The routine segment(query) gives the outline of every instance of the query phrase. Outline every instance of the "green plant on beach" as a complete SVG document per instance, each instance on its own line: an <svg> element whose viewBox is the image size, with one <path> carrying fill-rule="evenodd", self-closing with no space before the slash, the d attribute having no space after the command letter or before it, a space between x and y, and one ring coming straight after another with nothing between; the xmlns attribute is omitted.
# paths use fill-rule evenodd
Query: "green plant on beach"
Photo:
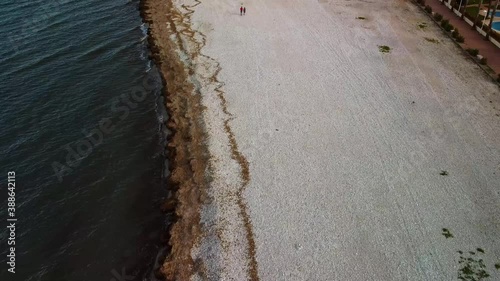
<svg viewBox="0 0 500 281"><path fill-rule="evenodd" d="M378 48L379 46L379 51L383 53L388 53L392 50L391 49L389 46L383 45L379 45Z"/></svg>
<svg viewBox="0 0 500 281"><path fill-rule="evenodd" d="M465 42L465 38L461 35L458 35L456 39L457 42L460 43L464 43Z"/></svg>
<svg viewBox="0 0 500 281"><path fill-rule="evenodd" d="M500 83L500 74L498 74L497 81L498 82ZM499 265L500 265L500 264L499 263Z"/></svg>
<svg viewBox="0 0 500 281"><path fill-rule="evenodd" d="M442 231L442 235L446 237L444 238L452 238L454 237L452 233L446 228L443 228Z"/></svg>
<svg viewBox="0 0 500 281"><path fill-rule="evenodd" d="M497 263L494 265L497 270L500 270L500 263ZM500 82L500 81L499 80L499 82Z"/></svg>
<svg viewBox="0 0 500 281"><path fill-rule="evenodd" d="M356 16L356 19L365 20L366 18L362 16L358 16L357 18Z"/></svg>
<svg viewBox="0 0 500 281"><path fill-rule="evenodd" d="M447 171L443 170L440 172L440 175L445 176L449 175ZM444 229L443 230L444 232Z"/></svg>
<svg viewBox="0 0 500 281"><path fill-rule="evenodd" d="M430 14L431 12L432 14L432 7L431 7L428 5L426 5L424 9L426 12Z"/></svg>
<svg viewBox="0 0 500 281"><path fill-rule="evenodd" d="M484 279L490 277L490 275L486 270L486 266L483 259L479 256L473 251L469 251L469 252L465 254L461 251L457 251L460 255L459 264L460 268L458 271L458 279L466 281L479 281ZM478 252L482 254L485 252L480 248L477 248L482 250Z"/></svg>
<svg viewBox="0 0 500 281"><path fill-rule="evenodd" d="M454 31L453 29L452 36L455 40L459 35L460 35L458 30L456 28Z"/></svg>
<svg viewBox="0 0 500 281"><path fill-rule="evenodd" d="M479 62L480 64L485 65L487 64L487 58L486 57L482 57Z"/></svg>
<svg viewBox="0 0 500 281"><path fill-rule="evenodd" d="M418 27L422 29L426 28L427 26L428 25L424 22L422 22L418 24Z"/></svg>

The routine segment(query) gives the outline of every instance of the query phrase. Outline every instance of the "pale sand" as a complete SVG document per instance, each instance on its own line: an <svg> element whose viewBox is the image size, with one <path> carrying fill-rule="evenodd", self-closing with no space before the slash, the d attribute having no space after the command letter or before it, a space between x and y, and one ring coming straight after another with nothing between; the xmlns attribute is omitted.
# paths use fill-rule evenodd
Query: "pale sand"
<svg viewBox="0 0 500 281"><path fill-rule="evenodd" d="M193 280L285 280L456 280L460 267L458 250L468 252L480 247L486 251L475 255L484 260L491 280L500 280L500 272L493 267L500 259L500 97L498 86L490 81L438 28L409 1L389 0L356 1L270 0L246 0L247 16L239 16L239 1L213 0L203 2L194 8L192 28L199 31L193 38L207 42L194 62L197 68L195 76L200 86L211 159L207 173L211 179L209 191L210 202L205 204L201 216L204 235L191 254L198 266ZM393 49L387 54L380 53L377 45L387 45ZM447 239L440 233L447 227L455 237ZM216 93L214 75L225 85ZM245 157L249 164L250 181L246 184ZM195 2L173 1L182 11L181 4L193 5ZM425 21L429 27L422 29L416 26ZM427 41L425 37L439 40L438 44ZM448 171L448 176L439 175L442 169ZM251 222L245 226L247 214Z"/></svg>

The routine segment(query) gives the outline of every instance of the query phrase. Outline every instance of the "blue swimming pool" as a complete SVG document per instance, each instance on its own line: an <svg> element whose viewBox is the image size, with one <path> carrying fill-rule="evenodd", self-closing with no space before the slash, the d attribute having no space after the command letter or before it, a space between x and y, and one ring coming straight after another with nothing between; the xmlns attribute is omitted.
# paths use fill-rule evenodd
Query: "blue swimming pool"
<svg viewBox="0 0 500 281"><path fill-rule="evenodd" d="M500 21L496 22L493 22L492 27L492 29L494 29L498 31L500 31Z"/></svg>
<svg viewBox="0 0 500 281"><path fill-rule="evenodd" d="M498 11L495 13L495 17L500 17L500 11ZM490 12L489 15L491 16L493 13L494 12Z"/></svg>

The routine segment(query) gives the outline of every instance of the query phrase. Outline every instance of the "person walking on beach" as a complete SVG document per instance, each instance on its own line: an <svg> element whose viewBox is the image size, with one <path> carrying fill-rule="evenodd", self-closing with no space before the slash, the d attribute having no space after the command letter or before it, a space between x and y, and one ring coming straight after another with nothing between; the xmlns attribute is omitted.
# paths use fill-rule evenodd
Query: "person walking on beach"
<svg viewBox="0 0 500 281"><path fill-rule="evenodd" d="M246 13L246 7L243 7L243 15L247 14Z"/></svg>
<svg viewBox="0 0 500 281"><path fill-rule="evenodd" d="M243 9L244 9L241 5L240 10L240 17L243 13Z"/></svg>

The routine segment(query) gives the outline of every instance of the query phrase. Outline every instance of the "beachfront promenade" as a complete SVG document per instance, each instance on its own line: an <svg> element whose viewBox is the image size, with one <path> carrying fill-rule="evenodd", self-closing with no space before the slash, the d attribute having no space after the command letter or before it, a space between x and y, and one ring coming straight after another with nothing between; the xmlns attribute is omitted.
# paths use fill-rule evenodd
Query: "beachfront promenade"
<svg viewBox="0 0 500 281"><path fill-rule="evenodd" d="M465 38L465 42L461 44L465 49L470 48L479 50L479 54L487 58L489 66L498 74L500 74L500 49L490 41L485 40L485 37L470 26L466 21L462 19L445 5L442 4L440 0L430 0L425 3L432 7L433 12L443 15L444 19L448 19L452 25L458 28L461 35Z"/></svg>

